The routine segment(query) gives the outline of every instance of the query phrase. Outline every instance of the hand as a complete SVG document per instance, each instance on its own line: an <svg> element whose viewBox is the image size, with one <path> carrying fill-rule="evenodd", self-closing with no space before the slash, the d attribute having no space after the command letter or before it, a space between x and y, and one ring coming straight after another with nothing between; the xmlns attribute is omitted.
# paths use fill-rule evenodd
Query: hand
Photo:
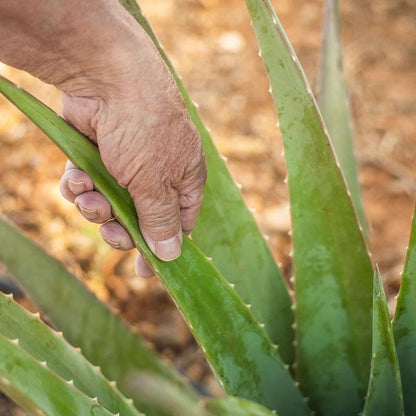
<svg viewBox="0 0 416 416"><path fill-rule="evenodd" d="M127 188L134 201L142 234L149 247L160 259L168 261L176 258L181 254L182 232L189 233L195 224L202 201L202 191L206 176L205 161L199 134L190 119L175 83L161 58L147 37L133 35L134 46L126 42L129 54L120 53L114 70L114 64L100 69L93 76L93 82L82 74L74 78L58 83L58 87L66 91L63 95L63 115L71 124L97 144L104 164L121 186ZM60 184L61 193L65 198L74 203L83 216L90 221L104 224L99 228L103 239L114 248L125 250L133 248L133 244L128 234L116 220L110 220L112 216L110 204L103 195L95 191L91 178L69 162ZM149 276L153 274L139 254L136 265L138 275Z"/></svg>
<svg viewBox="0 0 416 416"><path fill-rule="evenodd" d="M127 188L132 196L138 213L140 228L149 247L161 260L173 260L179 256L182 239L182 232L189 233L194 226L202 201L202 190L206 176L205 163L199 135L189 119L175 87L164 89L165 97L155 93L145 104L140 100L124 100L113 96L108 102L63 94L63 114L67 120L97 144L104 162L109 171L121 185ZM105 224L100 227L100 232L104 240L114 248L125 250L133 248L133 244L127 233L116 220L108 221L112 218L110 203L102 195L94 190L92 181L86 173L76 168L72 163L68 163L61 181L61 194L75 204L83 216L90 221ZM139 254L136 264L137 273L143 276L149 276L153 274Z"/></svg>

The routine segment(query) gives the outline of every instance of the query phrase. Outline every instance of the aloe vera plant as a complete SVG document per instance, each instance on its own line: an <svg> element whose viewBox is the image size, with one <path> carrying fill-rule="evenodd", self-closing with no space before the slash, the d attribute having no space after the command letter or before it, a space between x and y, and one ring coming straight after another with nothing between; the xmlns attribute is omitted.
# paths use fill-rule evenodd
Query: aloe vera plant
<svg viewBox="0 0 416 416"><path fill-rule="evenodd" d="M245 0L269 76L272 94L278 109L287 165L292 219L296 301L292 300L264 240L188 95L135 1L123 0L122 4L146 30L174 75L189 112L203 139L209 173L204 205L191 240L184 236L182 256L170 264L158 260L147 247L139 231L134 206L126 190L120 187L106 170L94 145L39 101L5 79L0 77L0 92L40 127L75 164L90 175L96 188L107 197L117 218L129 232L135 244L175 302L209 362L226 395L219 399L203 399L177 374L152 353L136 335L103 305L74 277L6 221L0 219L0 233L10 243L0 245L0 258L49 317L63 332L64 338L5 296L0 296L0 388L31 414L64 415L104 414L170 416L287 415L352 415L363 411L365 415L413 415L416 409L415 376L412 365L416 355L414 291L416 224L414 220L396 318L391 326L379 271L373 268L363 233L364 221L353 154L345 83L337 65L341 55L338 8L336 0L326 1L320 109L298 60L269 0ZM331 107L331 94L334 90L343 105ZM344 134L338 134L333 126L340 119ZM33 386L27 383L28 377L37 379ZM219 226L224 239L217 241Z"/></svg>

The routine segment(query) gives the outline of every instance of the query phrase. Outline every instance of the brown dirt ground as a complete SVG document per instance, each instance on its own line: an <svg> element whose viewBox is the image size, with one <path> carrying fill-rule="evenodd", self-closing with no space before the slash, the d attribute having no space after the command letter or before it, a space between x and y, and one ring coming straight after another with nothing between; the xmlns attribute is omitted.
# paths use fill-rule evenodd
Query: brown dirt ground
<svg viewBox="0 0 416 416"><path fill-rule="evenodd" d="M277 260L281 262L287 277L291 272L288 204L287 189L283 182L285 171L279 134L275 127L276 117L263 65L257 55L257 47L243 0L158 0L142 0L141 4L193 97L221 152L228 157L230 170L237 181L243 185L243 194L248 204L256 210L256 217L263 231L270 236L270 246ZM375 2L354 0L341 3L347 77L350 89L364 202L369 224L373 257L382 270L391 310L394 310L394 296L398 290L408 237L416 187L416 147L414 142L416 135L416 90L414 68L416 64L416 6L413 0L379 0ZM51 253L62 261L105 301L115 308L153 344L156 350L214 393L218 393L218 387L193 340L171 302L156 279L143 280L133 276L133 253L120 253L106 247L99 239L96 226L81 220L74 207L59 197L58 184L65 160L58 150L28 121L0 97L0 211L11 219ZM309 78L314 86L319 55L322 0L281 0L273 2ZM59 96L55 90L18 71L2 68L4 73L59 111ZM22 415L21 411L0 399L0 415ZM0 273L5 271L0 264Z"/></svg>

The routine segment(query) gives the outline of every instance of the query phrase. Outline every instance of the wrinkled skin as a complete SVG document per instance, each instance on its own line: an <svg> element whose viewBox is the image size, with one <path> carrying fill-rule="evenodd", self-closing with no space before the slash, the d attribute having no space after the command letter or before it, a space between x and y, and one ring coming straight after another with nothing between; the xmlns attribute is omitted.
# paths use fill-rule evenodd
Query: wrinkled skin
<svg viewBox="0 0 416 416"><path fill-rule="evenodd" d="M182 232L189 233L195 224L202 201L202 191L206 178L206 169L200 136L188 116L182 98L170 73L151 41L143 30L116 0L93 0L86 2L79 0L44 0L3 0L0 4L0 60L30 73L45 81L54 85L62 91L63 116L97 145L104 163L109 171L123 187L127 188L134 201L138 216L140 229L150 249L162 260L173 260L180 255ZM69 162L60 184L61 194L74 204L87 220L102 224L100 231L105 241L115 248L125 250L134 247L125 229L113 219L110 205L104 196L94 190L93 181L84 173ZM139 254L136 264L138 274L148 276L153 274Z"/></svg>
<svg viewBox="0 0 416 416"><path fill-rule="evenodd" d="M149 247L163 260L170 260L179 256L182 239L182 232L189 233L194 226L202 200L202 188L205 181L205 165L199 135L188 118L179 97L174 95L173 108L165 109L166 117L155 98L154 120L149 115L149 109L141 111L137 102L107 102L63 95L63 115L68 121L98 144L101 156L107 168L123 187L127 188L134 200L139 219L140 228ZM130 250L133 245L127 233L115 220L106 222L112 218L111 208L107 200L99 193L94 191L92 180L82 171L69 162L61 181L61 191L64 197L74 203L85 218L95 223L106 223L99 229L105 241L116 249ZM152 275L143 259L139 258L136 263L138 274L146 276Z"/></svg>

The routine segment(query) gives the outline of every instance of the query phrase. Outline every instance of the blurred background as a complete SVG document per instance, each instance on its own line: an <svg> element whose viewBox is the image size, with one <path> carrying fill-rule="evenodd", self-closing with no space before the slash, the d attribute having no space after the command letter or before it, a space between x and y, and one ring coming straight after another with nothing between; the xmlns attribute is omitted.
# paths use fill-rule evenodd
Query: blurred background
<svg viewBox="0 0 416 416"><path fill-rule="evenodd" d="M288 192L283 180L286 176L280 134L275 126L277 118L268 88L268 82L243 0L141 0L140 4L188 88L221 153L227 156L229 167L236 181L243 185L243 195L249 206L255 209L255 216L263 232L270 236L269 243L276 260L282 263L285 278L291 277ZM410 229L416 186L416 43L416 4L414 0L378 0L374 2L351 0L341 3L344 48L347 78L351 97L361 182L374 259L382 271L391 311L395 308L394 297L398 290ZM59 196L58 185L66 161L59 150L29 121L0 96L0 213L8 217L50 253L63 262L104 301L120 313L149 340L156 350L213 394L219 394L219 389L199 350L171 301L155 278L145 280L134 276L134 252L118 252L107 247L99 238L98 227L83 220L72 205ZM319 54L322 0L274 0L273 3L311 83L315 87ZM60 107L60 96L56 90L17 70L1 66L1 73L21 85L57 111ZM0 396L0 416L25 414ZM24 298L25 306L32 310L37 308ZM0 262L0 277L8 274Z"/></svg>

